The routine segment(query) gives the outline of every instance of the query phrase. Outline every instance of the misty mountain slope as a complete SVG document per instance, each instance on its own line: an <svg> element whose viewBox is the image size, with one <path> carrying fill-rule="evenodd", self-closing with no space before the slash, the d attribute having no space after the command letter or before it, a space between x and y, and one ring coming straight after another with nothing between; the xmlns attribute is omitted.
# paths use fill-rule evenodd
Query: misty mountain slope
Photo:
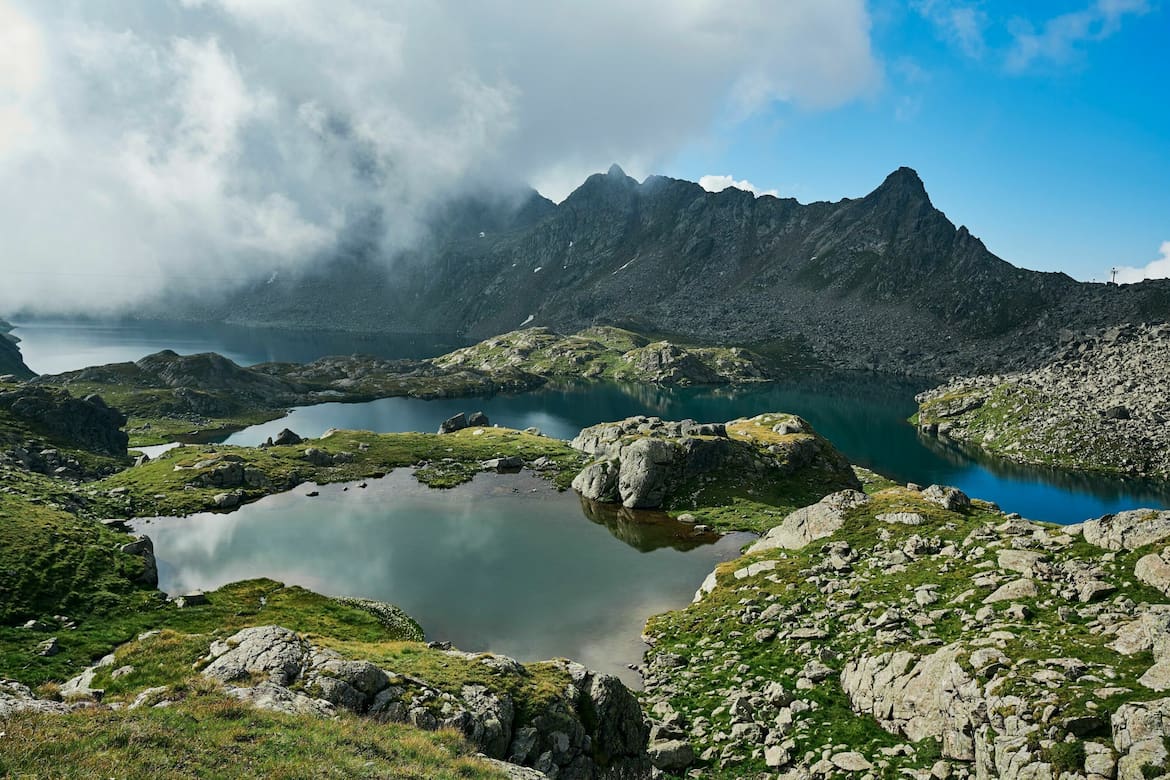
<svg viewBox="0 0 1170 780"><path fill-rule="evenodd" d="M453 332L479 339L530 323L569 331L598 323L727 343L802 342L829 364L921 373L987 370L1030 363L1056 339L1058 331L1136 320L1166 320L1170 287L1165 281L1118 287L1082 284L1063 274L1028 271L1006 263L932 205L920 177L901 167L865 198L806 204L729 189L713 194L690 182L654 176L640 184L617 168L590 177L561 204L554 205L534 193L511 211L469 198L451 205L436 220L432 245L385 264L374 244L348 246L311 276L258 285L190 315L245 323L395 332Z"/></svg>

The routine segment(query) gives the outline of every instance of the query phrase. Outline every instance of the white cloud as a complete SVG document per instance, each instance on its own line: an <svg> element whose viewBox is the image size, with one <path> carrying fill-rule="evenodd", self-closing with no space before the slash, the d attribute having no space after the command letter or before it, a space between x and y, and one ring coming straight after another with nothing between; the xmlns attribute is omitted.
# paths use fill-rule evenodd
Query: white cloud
<svg viewBox="0 0 1170 780"><path fill-rule="evenodd" d="M44 43L39 30L33 22L0 0L0 155L7 149L12 149L27 139L35 130L34 122L28 113L27 103L40 87L44 79L45 61Z"/></svg>
<svg viewBox="0 0 1170 780"><path fill-rule="evenodd" d="M774 189L761 190L749 181L745 180L736 180L730 175L704 175L698 180L699 185L709 192L719 192L729 187L752 193L757 196L764 195L779 196L778 190Z"/></svg>
<svg viewBox="0 0 1170 780"><path fill-rule="evenodd" d="M1148 0L1098 0L1086 8L1054 17L1037 26L1028 20L1017 18L1008 25L1013 41L1006 58L1006 67L1011 71L1022 71L1036 64L1063 64L1073 59L1080 44L1102 40L1116 33L1120 29L1124 16L1145 14L1150 9Z"/></svg>
<svg viewBox="0 0 1170 780"><path fill-rule="evenodd" d="M1170 241L1161 243L1160 252L1160 257L1141 267L1132 267L1126 266L1118 267L1116 279L1117 283L1134 283L1149 279L1170 278Z"/></svg>
<svg viewBox="0 0 1170 780"><path fill-rule="evenodd" d="M976 59L983 57L987 48L985 37L989 21L986 13L975 4L945 0L916 0L913 5L916 11L934 26L940 37L955 46L966 56Z"/></svg>
<svg viewBox="0 0 1170 780"><path fill-rule="evenodd" d="M226 279L261 278L316 262L357 226L377 225L384 253L417 242L434 207L456 192L531 182L558 200L587 175L617 162L641 177L708 133L716 118L750 115L780 100L808 110L828 109L871 91L882 78L870 46L868 14L863 0L745 0L730 6L714 0L550 4L533 0L396 4L356 0L0 0L0 229L0 313L32 305L91 310L124 308L173 285L213 295Z"/></svg>

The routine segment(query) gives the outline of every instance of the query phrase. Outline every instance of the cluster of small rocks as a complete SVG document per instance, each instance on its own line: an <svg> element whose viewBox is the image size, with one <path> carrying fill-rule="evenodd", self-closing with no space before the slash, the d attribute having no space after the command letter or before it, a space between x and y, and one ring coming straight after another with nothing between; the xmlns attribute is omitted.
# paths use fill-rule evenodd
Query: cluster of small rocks
<svg viewBox="0 0 1170 780"><path fill-rule="evenodd" d="M1157 477L1170 477L1170 363L1170 325L1122 325L1064 342L1052 361L1038 369L1007 375L988 375L954 380L917 396L922 432L978 445L1006 458L1031 463L1057 463L1078 468Z"/></svg>
<svg viewBox="0 0 1170 780"><path fill-rule="evenodd" d="M30 471L63 479L78 480L99 475L91 474L77 458L33 440L27 440L21 445L16 445L0 453L0 461Z"/></svg>

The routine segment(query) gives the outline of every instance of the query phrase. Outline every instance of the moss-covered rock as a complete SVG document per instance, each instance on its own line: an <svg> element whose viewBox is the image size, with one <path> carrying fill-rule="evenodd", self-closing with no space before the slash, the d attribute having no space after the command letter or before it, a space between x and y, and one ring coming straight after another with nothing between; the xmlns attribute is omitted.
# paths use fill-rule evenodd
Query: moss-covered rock
<svg viewBox="0 0 1170 780"><path fill-rule="evenodd" d="M719 530L766 530L789 511L839 490L862 487L846 459L805 421L791 414L771 413L724 423L667 422L655 417L634 417L615 423L604 423L584 429L570 445L593 459L575 478L572 485L588 500L621 504L628 508L664 508L675 513L686 513Z"/></svg>

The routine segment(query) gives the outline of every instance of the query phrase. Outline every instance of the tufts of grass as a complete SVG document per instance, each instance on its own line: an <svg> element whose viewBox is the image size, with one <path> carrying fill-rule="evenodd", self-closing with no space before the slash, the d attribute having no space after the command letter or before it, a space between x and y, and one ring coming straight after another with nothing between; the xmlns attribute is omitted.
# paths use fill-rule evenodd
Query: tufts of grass
<svg viewBox="0 0 1170 780"><path fill-rule="evenodd" d="M27 778L190 778L248 776L271 778L322 778L383 777L424 780L495 780L506 775L475 757L465 741L453 731L427 732L402 724L376 722L345 715L328 721L261 711L226 697L207 684L189 689L182 700L165 708L144 708L131 711L81 710L68 715L19 713L4 720L4 737L0 741L0 775Z"/></svg>

